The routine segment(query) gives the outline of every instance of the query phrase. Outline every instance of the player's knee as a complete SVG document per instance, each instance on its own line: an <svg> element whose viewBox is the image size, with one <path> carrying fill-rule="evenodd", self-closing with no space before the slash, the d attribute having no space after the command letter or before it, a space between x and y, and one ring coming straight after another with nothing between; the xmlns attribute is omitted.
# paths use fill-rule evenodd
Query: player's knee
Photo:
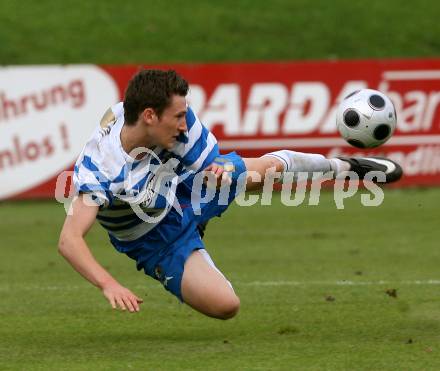
<svg viewBox="0 0 440 371"><path fill-rule="evenodd" d="M214 315L216 318L225 320L233 318L238 312L240 307L240 299L234 294L227 297L228 298L223 298L220 303L219 302L215 311L215 315Z"/></svg>

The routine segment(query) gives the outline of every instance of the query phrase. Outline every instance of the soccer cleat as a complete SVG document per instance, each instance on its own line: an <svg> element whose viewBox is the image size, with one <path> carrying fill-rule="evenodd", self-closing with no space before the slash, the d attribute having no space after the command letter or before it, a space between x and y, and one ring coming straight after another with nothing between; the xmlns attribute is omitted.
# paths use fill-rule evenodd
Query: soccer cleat
<svg viewBox="0 0 440 371"><path fill-rule="evenodd" d="M363 179L368 172L373 171L380 171L384 173L386 177L386 183L390 183L399 180L402 176L403 172L401 166L395 162L389 159L382 157L368 157L360 158L337 157L341 160L348 162L351 166L350 170L358 174L359 179Z"/></svg>

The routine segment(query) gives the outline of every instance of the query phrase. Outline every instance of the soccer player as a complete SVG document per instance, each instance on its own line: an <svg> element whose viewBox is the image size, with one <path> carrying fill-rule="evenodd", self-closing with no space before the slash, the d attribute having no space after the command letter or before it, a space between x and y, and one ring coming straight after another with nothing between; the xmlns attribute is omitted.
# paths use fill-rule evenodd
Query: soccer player
<svg viewBox="0 0 440 371"><path fill-rule="evenodd" d="M201 238L203 227L209 219L225 211L239 191L260 189L269 169L283 174L290 172L333 172L337 176L348 170L355 171L362 179L369 170L384 171L387 183L399 179L402 172L398 164L386 159L328 159L318 154L308 154L285 150L270 153L258 158L242 158L235 153L220 155L216 139L200 121L185 100L188 90L188 83L174 71L142 70L133 77L128 85L123 102L113 106L105 114L93 136L86 144L76 163L74 170L74 184L78 195L73 201L60 235L59 251L82 276L99 288L113 307L132 312L139 311L142 299L123 286L95 260L84 238L96 219L105 228L114 247L136 261L137 269L160 281L167 290L194 309L211 317L226 319L233 317L238 311L240 302L230 283L215 266L205 248ZM210 175L214 180L214 188L204 183L200 186L201 174ZM253 180L241 176L253 172L261 178ZM204 198L213 188L216 196L210 199ZM220 192L226 187L230 191L225 195Z"/></svg>

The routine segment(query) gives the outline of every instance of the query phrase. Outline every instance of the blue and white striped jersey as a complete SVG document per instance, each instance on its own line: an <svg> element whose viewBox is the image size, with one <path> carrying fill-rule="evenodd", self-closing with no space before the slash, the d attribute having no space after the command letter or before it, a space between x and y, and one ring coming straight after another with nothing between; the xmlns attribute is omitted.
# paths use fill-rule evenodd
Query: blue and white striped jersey
<svg viewBox="0 0 440 371"><path fill-rule="evenodd" d="M176 189L176 185L188 176L192 176L212 163L219 154L216 138L200 121L189 106L186 114L187 132L179 137L173 148L169 151L159 147L153 148L140 160L135 160L123 150L120 139L120 134L124 121L123 103L121 102L112 107L105 116L91 138L86 144L74 167L74 183L77 193L89 193L94 201L100 206L97 217L101 225L112 235L119 240L128 241L136 239L147 233L159 223L161 218L155 216L162 216L170 210L170 200L166 198ZM139 212L148 216L147 221L139 216ZM178 192L173 202L179 203Z"/></svg>

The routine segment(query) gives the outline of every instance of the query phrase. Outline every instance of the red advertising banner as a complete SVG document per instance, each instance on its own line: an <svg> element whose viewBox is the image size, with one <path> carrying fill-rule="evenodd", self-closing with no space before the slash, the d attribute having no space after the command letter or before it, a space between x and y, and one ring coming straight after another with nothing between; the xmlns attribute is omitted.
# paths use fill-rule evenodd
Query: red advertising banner
<svg viewBox="0 0 440 371"><path fill-rule="evenodd" d="M175 69L189 81L191 86L188 101L203 122L217 137L222 151L226 152L234 150L244 156L258 156L268 151L284 148L307 152L321 153L330 157L342 155L386 155L403 165L405 175L397 186L440 185L440 59L417 59L413 60L384 60L260 63L123 66L61 66L6 68L0 69L0 198L52 197L56 176L60 171L70 167L105 109L122 98L127 81L140 67L169 68ZM398 121L396 134L384 145L372 150L361 150L350 146L340 137L335 125L335 114L338 103L352 91L367 87L381 91L390 97L396 108Z"/></svg>

